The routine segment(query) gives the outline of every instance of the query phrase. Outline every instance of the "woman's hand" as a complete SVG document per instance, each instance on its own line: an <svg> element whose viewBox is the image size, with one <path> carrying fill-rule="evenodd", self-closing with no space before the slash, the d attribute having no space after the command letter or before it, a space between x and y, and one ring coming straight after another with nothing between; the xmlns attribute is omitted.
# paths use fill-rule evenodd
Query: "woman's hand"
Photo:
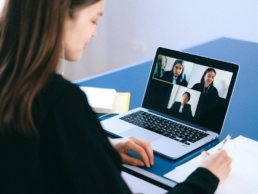
<svg viewBox="0 0 258 194"><path fill-rule="evenodd" d="M153 151L151 147L151 144L147 141L142 140L132 137L130 137L128 138L110 139L111 142L113 146L119 153L124 163L137 166L145 166L149 167L154 164L154 158ZM140 158L136 158L129 155L128 154L129 151L132 151L136 153L140 156Z"/></svg>
<svg viewBox="0 0 258 194"><path fill-rule="evenodd" d="M210 171L216 176L218 177L220 181L224 181L226 179L228 175L231 170L231 165L232 159L230 158L225 150L222 150L214 154L209 154L208 152L204 152L204 155L203 160L200 166L204 168L206 168Z"/></svg>

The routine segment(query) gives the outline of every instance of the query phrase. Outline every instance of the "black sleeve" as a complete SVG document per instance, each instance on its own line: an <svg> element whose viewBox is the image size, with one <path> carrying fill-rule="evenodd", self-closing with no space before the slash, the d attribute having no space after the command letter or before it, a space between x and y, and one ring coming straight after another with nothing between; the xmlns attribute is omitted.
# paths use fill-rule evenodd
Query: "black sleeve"
<svg viewBox="0 0 258 194"><path fill-rule="evenodd" d="M85 95L77 88L68 88L66 92L63 93L61 98L55 104L51 114L53 124L52 128L57 131L57 146L60 153L62 164L67 183L64 187L69 187L69 189L73 194L98 193L113 193L111 194L131 193L129 189L123 180L120 175L121 169L121 159L117 152L113 148L109 142L95 114L89 106Z"/></svg>
<svg viewBox="0 0 258 194"><path fill-rule="evenodd" d="M213 194L217 188L219 181L219 179L208 170L204 168L199 168L193 172L185 181L175 186L169 193L170 194Z"/></svg>

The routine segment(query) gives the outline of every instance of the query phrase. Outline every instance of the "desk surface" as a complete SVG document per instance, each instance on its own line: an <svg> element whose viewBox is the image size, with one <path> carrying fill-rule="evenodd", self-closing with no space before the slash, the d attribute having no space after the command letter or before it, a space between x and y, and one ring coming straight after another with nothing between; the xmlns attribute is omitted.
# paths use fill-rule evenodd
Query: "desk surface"
<svg viewBox="0 0 258 194"><path fill-rule="evenodd" d="M224 126L223 131L219 139L224 138L229 131L233 131L233 137L240 135L242 135L258 141L258 120L257 116L258 108L258 104L256 101L258 98L257 83L258 85L258 43L255 43L226 38L221 38L207 43L185 50L186 52L227 61L239 64L240 70L238 78ZM131 92L131 98L130 109L140 106L142 101L146 85L151 68L152 60L129 66L125 68L114 71L84 80L79 82L79 85L110 88L114 88L120 92ZM158 155L155 155L155 165L149 169L146 170L160 176L162 176L177 166L187 161L195 156L205 149L209 148L214 145L210 144L197 150L178 160L170 160Z"/></svg>

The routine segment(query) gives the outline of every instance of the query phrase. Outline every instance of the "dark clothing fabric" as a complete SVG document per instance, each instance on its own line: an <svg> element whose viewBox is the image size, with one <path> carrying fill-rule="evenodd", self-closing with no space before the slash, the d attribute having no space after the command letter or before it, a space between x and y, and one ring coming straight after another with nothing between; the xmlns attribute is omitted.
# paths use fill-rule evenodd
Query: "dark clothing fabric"
<svg viewBox="0 0 258 194"><path fill-rule="evenodd" d="M172 83L173 77L174 76L172 72L173 71L166 71L163 76L162 79L164 80ZM182 77L178 77L176 81L176 84L183 86L184 86L186 87L188 83L185 77L185 75L182 75Z"/></svg>
<svg viewBox="0 0 258 194"><path fill-rule="evenodd" d="M198 117L204 117L203 120L207 115L213 108L217 106L218 97L218 93L217 89L213 86L211 86L207 89L204 89L204 88L200 83L196 83L192 88L193 89L201 92L200 98L198 104L195 116Z"/></svg>
<svg viewBox="0 0 258 194"><path fill-rule="evenodd" d="M33 107L33 114L37 128L39 129L39 136L29 135L21 135L13 133L0 135L0 153L1 157L0 164L0 193L6 194L10 193L15 194L86 194L122 194L131 193L127 186L120 175L121 169L121 159L119 155L113 148L109 142L95 114L90 107L87 101L85 94L76 86L65 80L60 76L55 74L51 76L47 83L37 97ZM207 170L199 168L183 183L178 185L171 193L213 193L218 185L218 179Z"/></svg>
<svg viewBox="0 0 258 194"><path fill-rule="evenodd" d="M191 174L186 180L172 189L173 190L168 193L173 194L204 194L208 193L210 194L214 193L217 187L219 179L212 174L212 173L207 170L203 168L199 168Z"/></svg>
<svg viewBox="0 0 258 194"><path fill-rule="evenodd" d="M191 105L189 104L185 104L182 110L182 113L179 112L181 104L180 102L174 102L170 110L171 111L171 115L176 117L180 119L183 119L189 121L191 120L193 116L192 115Z"/></svg>
<svg viewBox="0 0 258 194"><path fill-rule="evenodd" d="M193 89L201 92L203 94L201 95L206 95L208 97L212 99L215 99L219 97L217 89L213 86L211 86L206 89L204 87L201 83L199 83L195 84L192 88Z"/></svg>
<svg viewBox="0 0 258 194"><path fill-rule="evenodd" d="M221 127L221 120L223 117L223 113L224 109L223 107L223 103L220 103L221 101L219 97L217 89L213 86L209 86L211 87L205 89L203 85L199 83L197 83L191 88L193 89L201 92L201 93L197 107L195 114L195 120L196 124L198 124L206 127L206 128L214 130L214 132L219 132L219 131Z"/></svg>

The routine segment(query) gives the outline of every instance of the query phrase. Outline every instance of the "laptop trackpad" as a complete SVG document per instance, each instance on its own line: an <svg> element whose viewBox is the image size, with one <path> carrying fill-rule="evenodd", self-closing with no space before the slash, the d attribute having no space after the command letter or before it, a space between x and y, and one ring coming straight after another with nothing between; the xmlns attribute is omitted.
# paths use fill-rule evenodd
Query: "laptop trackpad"
<svg viewBox="0 0 258 194"><path fill-rule="evenodd" d="M161 138L163 138L157 134L154 133L150 131L146 130L142 128L136 127L134 127L126 131L119 134L120 136L125 137L129 137L131 136L136 137L141 139L150 141L151 142Z"/></svg>

